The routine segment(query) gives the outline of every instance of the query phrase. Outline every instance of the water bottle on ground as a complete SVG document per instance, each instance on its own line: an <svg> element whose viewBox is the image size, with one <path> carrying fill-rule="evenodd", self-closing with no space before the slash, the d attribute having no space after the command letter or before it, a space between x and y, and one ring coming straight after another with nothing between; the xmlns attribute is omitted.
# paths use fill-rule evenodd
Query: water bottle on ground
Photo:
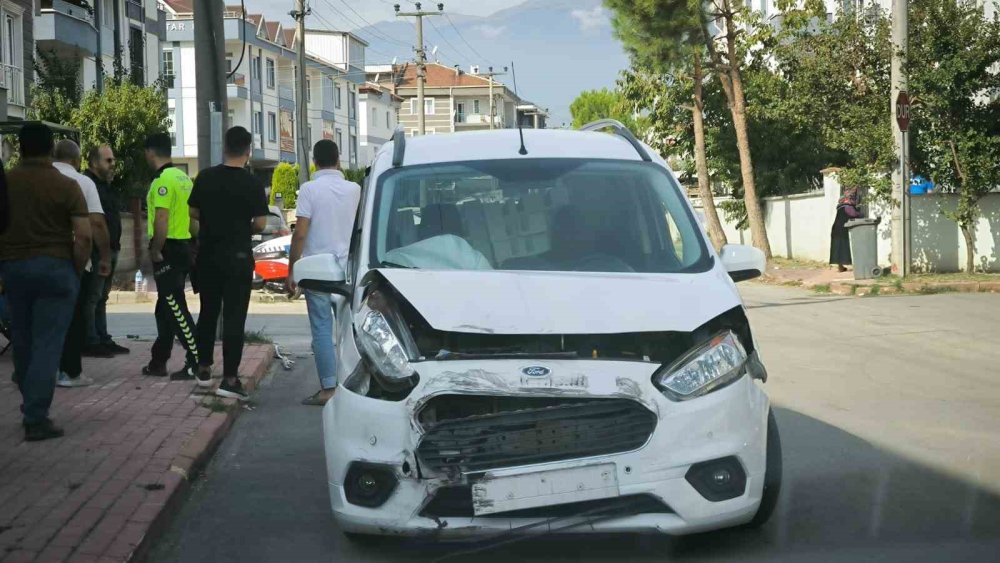
<svg viewBox="0 0 1000 563"><path fill-rule="evenodd" d="M134 291L137 293L146 293L146 281L143 276L141 270L137 270L134 280L135 282L135 286Z"/></svg>

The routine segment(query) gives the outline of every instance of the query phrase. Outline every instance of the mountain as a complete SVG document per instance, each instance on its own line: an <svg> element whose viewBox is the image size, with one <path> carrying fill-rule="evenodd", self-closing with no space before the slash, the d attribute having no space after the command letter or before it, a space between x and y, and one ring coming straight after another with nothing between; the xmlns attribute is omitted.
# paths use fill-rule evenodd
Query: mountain
<svg viewBox="0 0 1000 563"><path fill-rule="evenodd" d="M613 86L620 71L627 67L628 61L621 45L613 36L608 12L602 6L601 0L530 0L485 17L450 14L446 17L429 17L424 19L424 37L429 57L448 65L458 64L468 72L470 65L478 65L484 70L491 65L496 72L512 63L516 74L516 86L521 97L550 110L550 127L570 122L569 105L582 90ZM371 43L366 58L371 63L387 63L395 57L399 62L412 58L416 32L411 18L401 18L360 29L358 33ZM498 77L504 83L513 86L515 75ZM433 57L429 51L438 48Z"/></svg>

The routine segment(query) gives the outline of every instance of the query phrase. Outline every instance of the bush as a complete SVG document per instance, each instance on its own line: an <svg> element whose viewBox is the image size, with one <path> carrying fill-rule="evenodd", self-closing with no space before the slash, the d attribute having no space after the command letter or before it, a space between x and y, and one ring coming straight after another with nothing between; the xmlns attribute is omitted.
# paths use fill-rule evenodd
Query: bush
<svg viewBox="0 0 1000 563"><path fill-rule="evenodd" d="M365 176L365 169L344 169L343 171L345 178L349 181L354 182L360 185L363 183Z"/></svg>
<svg viewBox="0 0 1000 563"><path fill-rule="evenodd" d="M278 164L274 171L272 176L270 198L270 204L274 206L275 200L275 194L281 193L285 208L291 209L295 207L297 199L297 193L299 185L298 178L298 166L283 162Z"/></svg>

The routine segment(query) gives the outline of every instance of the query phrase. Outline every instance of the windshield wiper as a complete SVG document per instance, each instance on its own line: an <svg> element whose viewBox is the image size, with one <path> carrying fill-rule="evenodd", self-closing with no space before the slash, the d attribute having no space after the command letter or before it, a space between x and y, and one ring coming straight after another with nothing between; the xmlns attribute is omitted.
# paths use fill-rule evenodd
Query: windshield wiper
<svg viewBox="0 0 1000 563"><path fill-rule="evenodd" d="M444 360L496 359L574 359L578 357L578 353L574 351L556 352L528 352L517 349L506 348L485 348L463 352L455 352L445 349L441 349L437 354L434 359L439 361Z"/></svg>
<svg viewBox="0 0 1000 563"><path fill-rule="evenodd" d="M378 267L381 268L406 269L418 269L411 266L402 265L397 263L392 262L383 260L379 262Z"/></svg>

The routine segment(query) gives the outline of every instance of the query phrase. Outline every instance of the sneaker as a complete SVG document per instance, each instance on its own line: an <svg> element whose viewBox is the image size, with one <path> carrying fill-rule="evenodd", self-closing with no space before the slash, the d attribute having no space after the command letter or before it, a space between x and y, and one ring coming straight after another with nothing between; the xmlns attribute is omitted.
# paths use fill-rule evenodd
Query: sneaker
<svg viewBox="0 0 1000 563"><path fill-rule="evenodd" d="M25 436L25 441L40 441L60 437L64 435L64 430L54 425L50 419L46 419L42 422L30 425L24 424Z"/></svg>
<svg viewBox="0 0 1000 563"><path fill-rule="evenodd" d="M182 369L174 373L170 374L170 381L184 381L191 380L195 379L195 373L197 369L196 367L185 365Z"/></svg>
<svg viewBox="0 0 1000 563"><path fill-rule="evenodd" d="M164 377L168 375L167 370L165 365L155 366L151 364L142 367L142 374L148 376L160 377Z"/></svg>
<svg viewBox="0 0 1000 563"><path fill-rule="evenodd" d="M67 373L60 371L57 376L56 384L58 387L71 388L88 386L94 383L92 379L82 374L75 377L71 377Z"/></svg>
<svg viewBox="0 0 1000 563"><path fill-rule="evenodd" d="M333 396L335 392L335 388L328 391L326 390L321 390L310 396L302 400L300 404L307 406L324 406Z"/></svg>
<svg viewBox="0 0 1000 563"><path fill-rule="evenodd" d="M215 392L217 396L237 399L241 401L247 401L249 397L242 384L238 378L234 378L232 384L228 378L224 378L223 381Z"/></svg>
<svg viewBox="0 0 1000 563"><path fill-rule="evenodd" d="M83 357L102 358L110 358L114 356L114 354L109 348L102 344L98 344L94 345L90 345L86 346L82 349L81 354Z"/></svg>
<svg viewBox="0 0 1000 563"><path fill-rule="evenodd" d="M130 353L130 349L117 344L112 341L107 341L102 344L104 348L110 351L114 355L126 355Z"/></svg>
<svg viewBox="0 0 1000 563"><path fill-rule="evenodd" d="M212 371L210 366L200 366L195 373L195 377L197 381L197 385L201 387L212 387Z"/></svg>

